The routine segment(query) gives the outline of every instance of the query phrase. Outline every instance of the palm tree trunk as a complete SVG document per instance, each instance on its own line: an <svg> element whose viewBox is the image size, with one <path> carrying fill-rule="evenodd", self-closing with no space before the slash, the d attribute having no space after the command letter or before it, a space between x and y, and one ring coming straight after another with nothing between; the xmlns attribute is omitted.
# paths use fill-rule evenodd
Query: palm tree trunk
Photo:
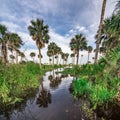
<svg viewBox="0 0 120 120"><path fill-rule="evenodd" d="M59 58L59 54L57 60L57 66L58 64Z"/></svg>
<svg viewBox="0 0 120 120"><path fill-rule="evenodd" d="M88 51L88 64L89 62L89 57L90 53Z"/></svg>
<svg viewBox="0 0 120 120"><path fill-rule="evenodd" d="M18 64L18 52L16 50L16 64Z"/></svg>
<svg viewBox="0 0 120 120"><path fill-rule="evenodd" d="M51 65L51 61L49 59L49 65Z"/></svg>
<svg viewBox="0 0 120 120"><path fill-rule="evenodd" d="M63 66L64 64L64 58L63 60Z"/></svg>
<svg viewBox="0 0 120 120"><path fill-rule="evenodd" d="M98 56L99 46L101 37L101 33L103 25L104 19L105 9L107 0L103 0L102 10L101 14L101 18L99 27L97 40L96 45L96 49L95 56L94 63L97 63Z"/></svg>
<svg viewBox="0 0 120 120"><path fill-rule="evenodd" d="M53 64L54 66L54 54L52 57Z"/></svg>
<svg viewBox="0 0 120 120"><path fill-rule="evenodd" d="M78 65L79 57L79 51L77 51L77 58L76 65Z"/></svg>
<svg viewBox="0 0 120 120"><path fill-rule="evenodd" d="M81 56L80 63L81 66L83 56Z"/></svg>
<svg viewBox="0 0 120 120"><path fill-rule="evenodd" d="M4 41L2 44L2 50L1 48L2 52L2 62L6 64L7 62L7 52L6 43Z"/></svg>
<svg viewBox="0 0 120 120"><path fill-rule="evenodd" d="M75 55L73 59L73 64L75 64Z"/></svg>
<svg viewBox="0 0 120 120"><path fill-rule="evenodd" d="M39 65L41 69L41 50L39 48Z"/></svg>

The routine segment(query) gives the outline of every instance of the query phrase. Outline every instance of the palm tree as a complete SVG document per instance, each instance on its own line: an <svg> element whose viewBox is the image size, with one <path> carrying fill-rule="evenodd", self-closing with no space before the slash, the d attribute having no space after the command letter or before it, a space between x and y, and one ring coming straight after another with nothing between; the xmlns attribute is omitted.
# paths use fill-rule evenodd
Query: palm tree
<svg viewBox="0 0 120 120"><path fill-rule="evenodd" d="M88 46L87 48L88 54L88 62L89 64L89 59L90 53L91 53L93 49L92 46Z"/></svg>
<svg viewBox="0 0 120 120"><path fill-rule="evenodd" d="M39 60L39 64L41 68L41 49L46 46L44 45L49 42L49 38L50 38L48 34L49 30L48 31L48 26L46 25L44 25L43 21L44 23L44 21L40 19L35 20L37 21L32 20L31 23L31 24L28 28L28 29L30 33L30 35L31 35L33 40L36 41L36 44L39 51L39 57L40 55Z"/></svg>
<svg viewBox="0 0 120 120"><path fill-rule="evenodd" d="M63 61L63 65L64 65L65 57L65 53L61 52L61 57Z"/></svg>
<svg viewBox="0 0 120 120"><path fill-rule="evenodd" d="M101 14L101 18L99 27L97 39L96 44L96 49L95 56L94 63L97 63L98 54L100 41L101 41L101 34L103 27L104 17L106 5L107 0L103 0L102 10Z"/></svg>
<svg viewBox="0 0 120 120"><path fill-rule="evenodd" d="M82 62L83 54L81 54L81 56L80 65Z"/></svg>
<svg viewBox="0 0 120 120"><path fill-rule="evenodd" d="M75 62L75 54L73 52L70 56L72 59L72 64L76 63Z"/></svg>
<svg viewBox="0 0 120 120"><path fill-rule="evenodd" d="M100 47L99 50L100 54L102 54L102 56L105 52L105 48L104 47Z"/></svg>
<svg viewBox="0 0 120 120"><path fill-rule="evenodd" d="M120 21L120 16L119 18L116 13L116 16L114 13L111 17L106 19L104 25L104 26L102 34L104 35L103 43L102 41L102 47L104 47L106 51L106 53L107 55L109 51L115 47L120 44L120 23L119 25Z"/></svg>
<svg viewBox="0 0 120 120"><path fill-rule="evenodd" d="M68 59L69 55L68 53L65 53L65 59L64 60L66 61L66 65L68 63Z"/></svg>
<svg viewBox="0 0 120 120"><path fill-rule="evenodd" d="M0 41L1 47L2 61L3 63L7 63L7 46L6 46L8 38L7 40L6 38L7 30L6 26L0 24Z"/></svg>
<svg viewBox="0 0 120 120"><path fill-rule="evenodd" d="M116 5L115 7L115 11L119 12L120 15L120 0L119 0Z"/></svg>
<svg viewBox="0 0 120 120"><path fill-rule="evenodd" d="M78 65L79 57L79 53L80 49L81 51L85 49L86 49L87 45L87 41L85 37L84 38L83 34L77 34L79 35L75 35L75 37L71 39L70 45L71 49L75 51L77 55L77 58L76 65Z"/></svg>
<svg viewBox="0 0 120 120"><path fill-rule="evenodd" d="M21 58L21 63L23 60L24 57L25 59L25 54L22 52L19 53L19 54Z"/></svg>
<svg viewBox="0 0 120 120"><path fill-rule="evenodd" d="M34 52L31 52L30 55L33 60L34 63L34 59L36 55Z"/></svg>
<svg viewBox="0 0 120 120"><path fill-rule="evenodd" d="M56 54L57 53L56 50L58 46L57 47L56 43L52 42L48 45L48 51L51 53L52 57L53 64L54 66L54 57Z"/></svg>
<svg viewBox="0 0 120 120"><path fill-rule="evenodd" d="M58 66L59 56L61 52L62 51L60 47L57 46L56 49L56 57L57 55L56 59L56 63Z"/></svg>
<svg viewBox="0 0 120 120"><path fill-rule="evenodd" d="M11 58L12 63L14 63L15 56L11 54L11 55L8 56Z"/></svg>
<svg viewBox="0 0 120 120"><path fill-rule="evenodd" d="M56 62L56 66L58 63L58 55L55 55Z"/></svg>
<svg viewBox="0 0 120 120"><path fill-rule="evenodd" d="M47 54L49 58L49 62L50 66L51 64L52 58L51 60L52 55L52 51L50 49L49 51L48 49Z"/></svg>
<svg viewBox="0 0 120 120"><path fill-rule="evenodd" d="M10 33L9 35L8 48L9 50L17 52L16 53L16 64L18 64L18 56L20 52L19 50L20 48L23 44L23 42L20 36L16 33Z"/></svg>

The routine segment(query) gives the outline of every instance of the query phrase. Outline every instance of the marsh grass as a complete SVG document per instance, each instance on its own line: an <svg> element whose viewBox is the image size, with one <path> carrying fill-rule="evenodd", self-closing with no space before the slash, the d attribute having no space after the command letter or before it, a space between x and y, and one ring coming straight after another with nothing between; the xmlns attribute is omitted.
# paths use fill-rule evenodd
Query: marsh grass
<svg viewBox="0 0 120 120"><path fill-rule="evenodd" d="M61 66L57 66L43 65L41 69L39 66L39 64L31 63L33 62L29 62L25 64L13 64L5 65L1 63L0 64L0 104L7 104L5 105L13 104L17 102L19 102L24 99L24 97L28 95L30 93L31 95L31 92L27 90L34 89L35 89L39 86L41 79L41 78L44 74L46 72L53 69L60 67Z"/></svg>

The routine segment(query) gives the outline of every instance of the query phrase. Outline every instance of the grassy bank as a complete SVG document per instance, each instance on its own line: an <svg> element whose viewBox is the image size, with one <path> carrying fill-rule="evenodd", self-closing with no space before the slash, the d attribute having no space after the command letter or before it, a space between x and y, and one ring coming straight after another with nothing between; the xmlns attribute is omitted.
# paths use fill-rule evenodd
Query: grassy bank
<svg viewBox="0 0 120 120"><path fill-rule="evenodd" d="M34 64L36 63L28 62L30 63L22 64L17 64L5 65L1 63L0 64L0 105L4 105L2 104L8 105L13 104L20 101L30 94L31 94L31 91L37 88L38 88L39 85L41 80L40 78L44 75L44 73L50 70L60 67L61 66L54 66L54 67L50 65L43 65L41 69L39 66L39 64Z"/></svg>
<svg viewBox="0 0 120 120"><path fill-rule="evenodd" d="M73 75L77 76L78 80L77 78L74 82L73 80L72 86L73 92L72 92L75 97L78 97L84 99L88 99L86 100L90 102L90 108L94 111L101 107L102 111L106 111L107 110L115 104L119 104L120 105L120 66L120 46L114 49L115 50L110 51L108 55L104 57L99 60L98 64L87 64L80 67L78 66L72 67L74 68L67 69L64 71L62 72L64 73Z"/></svg>

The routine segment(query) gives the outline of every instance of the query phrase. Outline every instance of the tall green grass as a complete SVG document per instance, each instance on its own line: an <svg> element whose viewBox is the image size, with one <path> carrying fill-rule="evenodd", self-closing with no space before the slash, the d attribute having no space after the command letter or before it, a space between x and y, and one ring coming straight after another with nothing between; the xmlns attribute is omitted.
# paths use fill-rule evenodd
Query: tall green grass
<svg viewBox="0 0 120 120"><path fill-rule="evenodd" d="M19 64L5 65L1 63L0 64L0 104L1 104L5 103L6 105L13 104L18 101L20 101L30 93L31 93L30 90L38 88L38 87L40 83L40 79L45 72L52 69L60 67L61 66L57 66L43 65L41 69L39 66L39 64L31 63L33 62L29 62L25 64Z"/></svg>

